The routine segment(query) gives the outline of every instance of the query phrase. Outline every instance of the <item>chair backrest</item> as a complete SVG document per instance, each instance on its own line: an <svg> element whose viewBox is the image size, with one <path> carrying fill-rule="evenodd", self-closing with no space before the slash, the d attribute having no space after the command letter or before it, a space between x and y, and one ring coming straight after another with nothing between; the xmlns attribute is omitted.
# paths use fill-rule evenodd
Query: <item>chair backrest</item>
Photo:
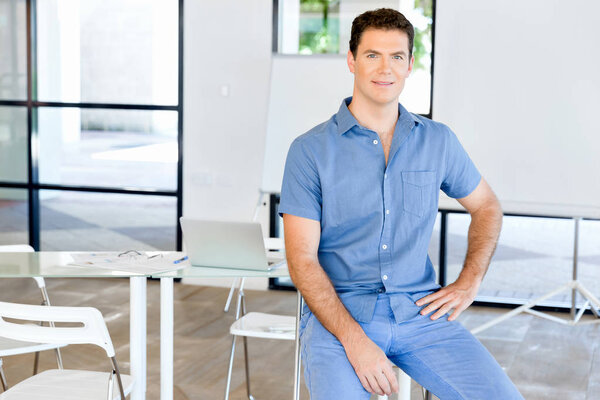
<svg viewBox="0 0 600 400"><path fill-rule="evenodd" d="M0 336L15 340L38 343L65 344L94 344L103 348L109 357L114 357L115 353L113 345L101 313L97 309L89 307L67 307L30 305L0 302ZM55 327L24 324L9 322L6 318L28 321L38 321L80 323L84 326Z"/></svg>
<svg viewBox="0 0 600 400"><path fill-rule="evenodd" d="M0 252L34 252L34 248L28 245L0 245ZM44 288L45 287L45 283L44 278L40 277L33 277L33 278L40 289Z"/></svg>
<svg viewBox="0 0 600 400"><path fill-rule="evenodd" d="M283 238L275 237L266 237L264 238L265 246L266 250L285 250L285 245L284 240Z"/></svg>

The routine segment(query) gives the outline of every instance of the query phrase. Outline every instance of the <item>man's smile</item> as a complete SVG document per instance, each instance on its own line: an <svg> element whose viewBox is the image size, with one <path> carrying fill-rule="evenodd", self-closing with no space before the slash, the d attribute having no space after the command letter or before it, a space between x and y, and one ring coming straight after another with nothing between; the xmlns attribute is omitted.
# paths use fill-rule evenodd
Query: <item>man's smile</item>
<svg viewBox="0 0 600 400"><path fill-rule="evenodd" d="M395 82L385 81L371 81L375 84L379 86L389 86L393 84Z"/></svg>

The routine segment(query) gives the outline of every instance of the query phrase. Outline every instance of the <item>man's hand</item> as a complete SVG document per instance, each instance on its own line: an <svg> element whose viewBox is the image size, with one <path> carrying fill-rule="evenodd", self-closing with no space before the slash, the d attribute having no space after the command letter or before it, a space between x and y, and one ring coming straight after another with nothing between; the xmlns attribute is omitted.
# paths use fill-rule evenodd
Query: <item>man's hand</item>
<svg viewBox="0 0 600 400"><path fill-rule="evenodd" d="M468 282L464 283L459 280L433 293L418 300L415 305L420 306L430 304L420 311L421 315L426 315L437 309L437 311L430 318L435 321L452 309L455 309L448 318L449 321L455 320L466 308L472 304L476 296L479 285L474 282Z"/></svg>
<svg viewBox="0 0 600 400"><path fill-rule="evenodd" d="M398 382L392 368L392 364L381 349L371 340L365 335L363 335L353 343L345 347L347 356L357 375L362 385L368 392L380 395L390 395L399 391Z"/></svg>

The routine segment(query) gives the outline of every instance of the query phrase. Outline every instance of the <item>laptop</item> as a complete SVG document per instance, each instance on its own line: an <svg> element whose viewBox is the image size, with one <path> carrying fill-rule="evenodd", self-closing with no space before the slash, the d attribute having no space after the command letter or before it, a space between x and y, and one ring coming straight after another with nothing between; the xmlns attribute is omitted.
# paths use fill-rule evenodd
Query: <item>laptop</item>
<svg viewBox="0 0 600 400"><path fill-rule="evenodd" d="M192 266L269 271L285 264L285 258L279 262L268 263L262 231L260 223L248 222L230 222L206 220L200 220L181 217L180 222L187 254Z"/></svg>

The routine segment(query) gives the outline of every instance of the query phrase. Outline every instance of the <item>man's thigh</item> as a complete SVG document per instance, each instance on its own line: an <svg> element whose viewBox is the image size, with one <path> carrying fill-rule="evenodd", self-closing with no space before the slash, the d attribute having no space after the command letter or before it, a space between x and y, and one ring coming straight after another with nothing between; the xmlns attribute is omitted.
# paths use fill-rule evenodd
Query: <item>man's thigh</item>
<svg viewBox="0 0 600 400"><path fill-rule="evenodd" d="M371 396L363 387L347 357L343 347L336 337L324 328L314 315L310 313L302 318L308 317L301 326L302 361L304 366L304 373L306 385L310 394L310 400L329 400L334 399L357 400L368 400Z"/></svg>
<svg viewBox="0 0 600 400"><path fill-rule="evenodd" d="M455 321L449 322L446 316L435 321L431 321L428 316L420 316L410 321L397 325L393 335L393 344L388 357L414 379L441 399L448 400L490 400L499 399L503 400L524 399L494 358L478 340L459 323Z"/></svg>

